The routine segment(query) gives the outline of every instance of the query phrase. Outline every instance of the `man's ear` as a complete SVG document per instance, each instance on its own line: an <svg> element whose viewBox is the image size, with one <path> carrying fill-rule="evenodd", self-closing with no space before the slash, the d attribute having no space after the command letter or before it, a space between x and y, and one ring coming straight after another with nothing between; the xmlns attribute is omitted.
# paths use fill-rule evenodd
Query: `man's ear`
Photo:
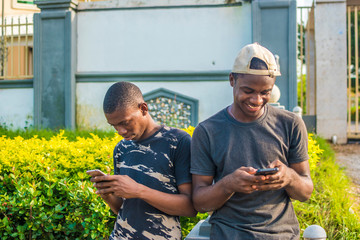
<svg viewBox="0 0 360 240"><path fill-rule="evenodd" d="M229 79L231 87L234 87L235 83L236 79L235 81L234 76L231 72L229 75Z"/></svg>
<svg viewBox="0 0 360 240"><path fill-rule="evenodd" d="M141 103L139 105L140 111L141 111L143 116L145 116L147 114L148 110L148 106L146 102Z"/></svg>

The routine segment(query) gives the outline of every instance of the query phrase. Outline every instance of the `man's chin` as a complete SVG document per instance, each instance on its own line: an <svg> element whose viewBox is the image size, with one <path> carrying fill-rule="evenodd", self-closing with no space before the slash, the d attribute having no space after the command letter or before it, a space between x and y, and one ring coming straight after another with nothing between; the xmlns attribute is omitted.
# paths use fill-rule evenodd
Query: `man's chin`
<svg viewBox="0 0 360 240"><path fill-rule="evenodd" d="M134 135L132 135L128 137L124 136L126 137L123 136L123 140L124 139L128 141L132 140L136 140L135 137L137 136Z"/></svg>

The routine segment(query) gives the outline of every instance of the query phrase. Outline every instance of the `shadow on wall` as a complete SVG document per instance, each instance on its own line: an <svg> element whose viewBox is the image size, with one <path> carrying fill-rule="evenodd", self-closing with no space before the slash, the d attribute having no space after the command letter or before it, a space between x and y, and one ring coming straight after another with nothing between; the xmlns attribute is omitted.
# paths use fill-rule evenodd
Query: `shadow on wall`
<svg viewBox="0 0 360 240"><path fill-rule="evenodd" d="M91 105L86 104L80 105L78 104L76 108L76 125L77 129L82 130L92 130L96 129L108 131L113 130L113 129L107 122L103 112L101 108L97 108Z"/></svg>

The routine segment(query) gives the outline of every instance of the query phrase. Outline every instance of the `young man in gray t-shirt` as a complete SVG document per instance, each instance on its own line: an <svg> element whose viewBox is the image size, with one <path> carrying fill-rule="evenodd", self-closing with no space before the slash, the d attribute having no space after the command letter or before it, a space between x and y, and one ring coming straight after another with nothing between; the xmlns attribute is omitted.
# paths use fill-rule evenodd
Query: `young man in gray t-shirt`
<svg viewBox="0 0 360 240"><path fill-rule="evenodd" d="M306 128L301 118L290 112L267 105L276 78L280 73L273 54L267 49L255 43L246 46L242 49L236 59L232 72L229 77L233 91L234 101L231 105L198 125L193 135L191 150L191 172L193 176L193 200L195 208L201 212L214 211L210 219L211 227L210 239L299 239L300 235L299 226L290 198L302 201L309 199L313 190L308 161ZM270 175L256 175L257 170L262 168L278 168L277 173Z"/></svg>

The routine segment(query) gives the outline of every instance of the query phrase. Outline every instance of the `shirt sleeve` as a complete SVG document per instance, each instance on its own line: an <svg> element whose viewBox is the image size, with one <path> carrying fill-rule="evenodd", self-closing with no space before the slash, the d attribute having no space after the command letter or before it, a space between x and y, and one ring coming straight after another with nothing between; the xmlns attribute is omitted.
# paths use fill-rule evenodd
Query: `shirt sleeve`
<svg viewBox="0 0 360 240"><path fill-rule="evenodd" d="M190 156L191 158L190 149L191 139L190 135L186 133L182 138L180 138L176 148L175 155L174 165L176 182L177 182L177 185L182 185L180 184L192 182L190 171Z"/></svg>
<svg viewBox="0 0 360 240"><path fill-rule="evenodd" d="M290 143L289 153L288 160L289 164L301 162L309 159L308 150L308 139L306 127L303 121L300 117L296 117L294 122L293 123L293 129L291 138Z"/></svg>
<svg viewBox="0 0 360 240"><path fill-rule="evenodd" d="M194 131L191 144L191 167L190 172L193 174L211 176L215 176L216 167L213 160L211 156L211 150L210 138L205 129L202 125L198 125Z"/></svg>

